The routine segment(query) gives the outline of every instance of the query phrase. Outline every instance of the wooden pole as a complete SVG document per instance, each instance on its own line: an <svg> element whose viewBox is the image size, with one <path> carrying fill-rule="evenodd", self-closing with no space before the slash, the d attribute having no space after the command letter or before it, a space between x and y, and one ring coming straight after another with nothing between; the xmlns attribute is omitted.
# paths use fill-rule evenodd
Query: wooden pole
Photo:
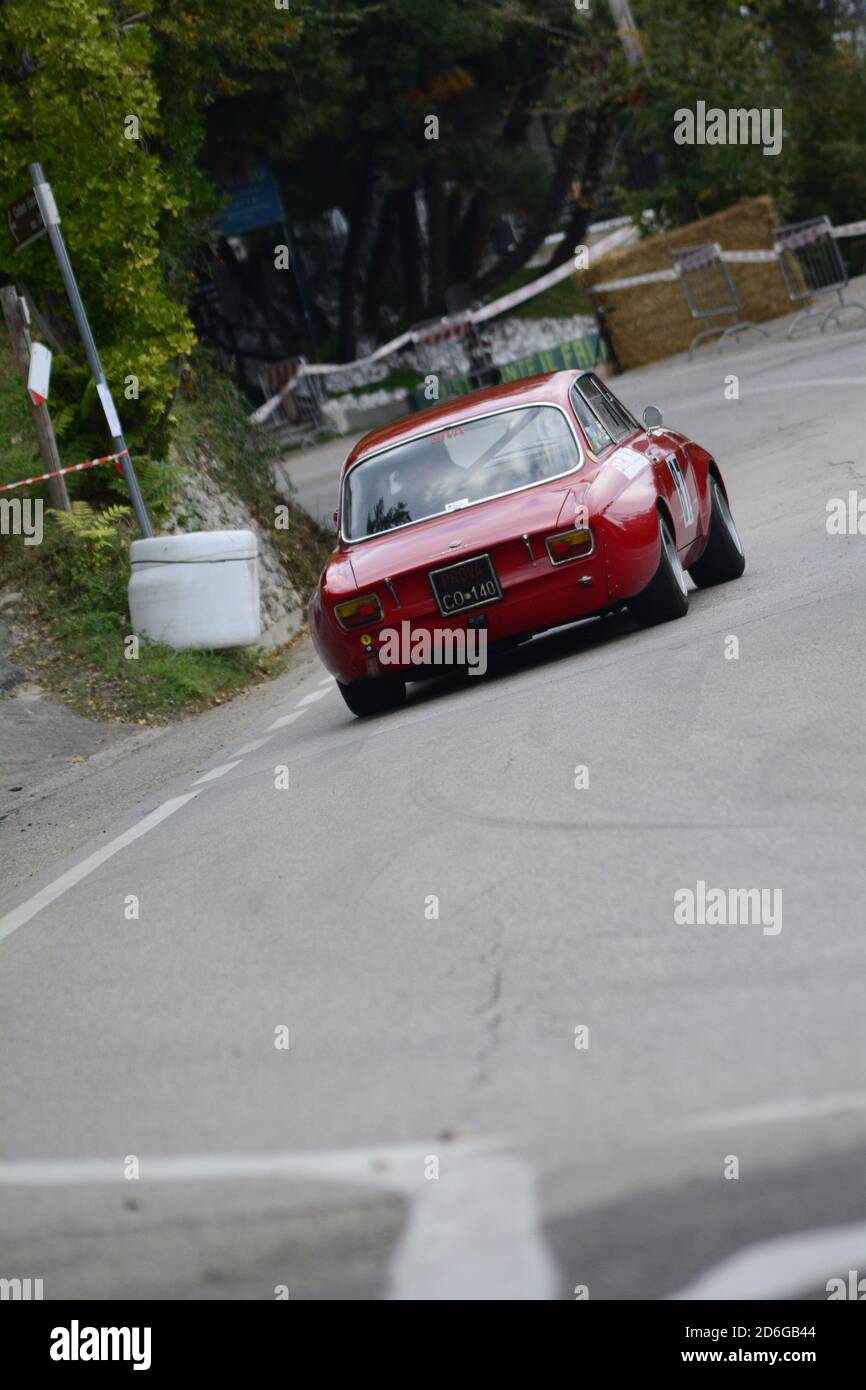
<svg viewBox="0 0 866 1390"><path fill-rule="evenodd" d="M13 286L0 287L0 301L24 387L27 392L30 355L30 341L18 294ZM36 404L28 392L39 448L46 473L62 467L47 403ZM47 479L49 505L56 509L71 512L71 507L64 476Z"/></svg>

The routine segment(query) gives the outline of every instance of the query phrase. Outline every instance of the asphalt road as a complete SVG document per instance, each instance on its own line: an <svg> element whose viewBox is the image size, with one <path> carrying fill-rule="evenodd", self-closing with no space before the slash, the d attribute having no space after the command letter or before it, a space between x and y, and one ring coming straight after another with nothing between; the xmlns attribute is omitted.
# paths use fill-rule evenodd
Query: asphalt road
<svg viewBox="0 0 866 1390"><path fill-rule="evenodd" d="M3 823L0 1223L4 1232L0 1276L44 1278L46 1297L293 1297L566 1297L658 1298L684 1292L825 1297L825 1280L866 1266L866 1046L864 632L866 536L827 534L827 500L866 490L866 331L851 331L793 345L750 338L720 358L673 362L620 379L617 388L635 411L649 402L715 453L726 476L748 559L741 581L694 595L685 620L640 633L623 617L541 637L480 678L411 688L405 709L375 722L355 722L308 649L287 678L195 723L126 743L43 791ZM782 929L675 923L675 893L697 885L780 891ZM724 397L729 374L739 376L739 401ZM575 789L576 766L588 767L589 788Z"/></svg>

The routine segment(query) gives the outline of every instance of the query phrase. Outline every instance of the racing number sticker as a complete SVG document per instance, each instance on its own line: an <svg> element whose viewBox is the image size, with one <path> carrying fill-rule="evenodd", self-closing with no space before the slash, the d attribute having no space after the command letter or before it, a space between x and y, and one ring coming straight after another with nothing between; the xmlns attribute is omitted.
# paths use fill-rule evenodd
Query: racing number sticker
<svg viewBox="0 0 866 1390"><path fill-rule="evenodd" d="M694 512L691 497L681 470L679 461L675 453L671 453L665 458L677 489L682 506L684 523L687 527L692 525L694 521Z"/></svg>

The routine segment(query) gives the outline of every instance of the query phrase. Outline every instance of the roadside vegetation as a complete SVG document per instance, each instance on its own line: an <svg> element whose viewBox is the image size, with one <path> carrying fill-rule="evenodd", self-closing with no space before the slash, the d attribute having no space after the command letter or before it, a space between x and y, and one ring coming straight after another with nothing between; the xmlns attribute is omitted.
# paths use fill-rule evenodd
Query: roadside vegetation
<svg viewBox="0 0 866 1390"><path fill-rule="evenodd" d="M22 535L0 536L0 592L22 592L25 601L15 607L15 621L25 631L13 657L46 691L88 716L147 723L164 722L222 702L252 683L271 678L285 667L285 654L254 649L178 652L165 645L141 641L137 659L127 659L129 544L136 534L125 497L125 485L111 465L68 476L72 516L45 509L42 543L29 546ZM273 529L274 505L286 503L273 492L268 465L272 450L266 438L252 430L246 420L246 406L227 377L202 358L187 369L173 407L173 449L162 457L136 458L146 500L156 525L164 524L172 513L182 526L185 518L175 512L188 462L196 451L206 450L224 490L239 497L269 530L283 557L289 579L304 599L311 593L331 540L300 508L291 505L288 530ZM0 345L0 484L43 471L34 442L29 408L8 349ZM1 494L0 498L46 498L45 484ZM84 441L72 434L62 453L71 461L85 456Z"/></svg>

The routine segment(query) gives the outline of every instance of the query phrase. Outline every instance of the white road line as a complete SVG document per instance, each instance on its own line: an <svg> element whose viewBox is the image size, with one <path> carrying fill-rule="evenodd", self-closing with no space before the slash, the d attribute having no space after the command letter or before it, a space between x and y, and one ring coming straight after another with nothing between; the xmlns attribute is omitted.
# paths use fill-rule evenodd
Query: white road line
<svg viewBox="0 0 866 1390"><path fill-rule="evenodd" d="M258 749L270 742L271 736L269 735L253 741L244 745L229 756L238 759Z"/></svg>
<svg viewBox="0 0 866 1390"><path fill-rule="evenodd" d="M798 1098L717 1112L695 1119L686 1127L690 1130L708 1130L747 1125L755 1125L826 1117L841 1113L866 1109L866 1093L838 1093L815 1098Z"/></svg>
<svg viewBox="0 0 866 1390"><path fill-rule="evenodd" d="M811 387L862 385L866 384L866 377L853 377L851 378L827 378L811 379L800 381L790 381L778 384L759 386L748 386L747 397L755 394Z"/></svg>
<svg viewBox="0 0 866 1390"><path fill-rule="evenodd" d="M332 686L335 682L335 678L330 675L323 679L318 682L319 686Z"/></svg>
<svg viewBox="0 0 866 1390"><path fill-rule="evenodd" d="M268 727L269 731L275 731L285 727L291 724L301 717L307 711L304 709L298 709L292 713L278 719Z"/></svg>
<svg viewBox="0 0 866 1390"><path fill-rule="evenodd" d="M410 1216L404 1236L391 1262L389 1299L551 1299L557 1296L557 1272L541 1234L535 1179L528 1164L504 1152L496 1140L448 1142L430 1140L425 1143L345 1150L254 1154L206 1154L140 1158L139 1183L177 1183L272 1177L333 1181L374 1186L396 1192L410 1202ZM121 1157L110 1159L0 1162L0 1187L58 1187L126 1182ZM432 1157L439 1161L439 1177L427 1177Z"/></svg>
<svg viewBox="0 0 866 1390"><path fill-rule="evenodd" d="M327 696L329 692L328 688L323 688L312 691L302 698L298 705L302 708L305 707Z"/></svg>
<svg viewBox="0 0 866 1390"><path fill-rule="evenodd" d="M239 764L240 759L217 767L195 780L191 785L196 786L215 780L226 774Z"/></svg>
<svg viewBox="0 0 866 1390"><path fill-rule="evenodd" d="M667 1297L674 1300L727 1300L782 1299L825 1287L831 1278L842 1279L847 1289L849 1271L866 1268L866 1222L787 1236L754 1244L721 1262L680 1291Z"/></svg>
<svg viewBox="0 0 866 1390"><path fill-rule="evenodd" d="M141 837L191 800L198 796L199 792L190 792L166 802L135 825L104 846L11 912L0 919L0 940L4 939L121 850Z"/></svg>
<svg viewBox="0 0 866 1390"><path fill-rule="evenodd" d="M371 1181L399 1187L398 1175L406 1162L424 1158L429 1153L464 1155L484 1151L491 1147L491 1141L447 1143L431 1140L425 1144L386 1145L361 1149L280 1151L260 1153L217 1153L140 1157L141 1182L176 1183L302 1174L311 1171L321 1172L323 1176L355 1179L362 1171ZM52 1187L102 1184L126 1181L122 1158L113 1157L108 1159L0 1160L0 1186Z"/></svg>

